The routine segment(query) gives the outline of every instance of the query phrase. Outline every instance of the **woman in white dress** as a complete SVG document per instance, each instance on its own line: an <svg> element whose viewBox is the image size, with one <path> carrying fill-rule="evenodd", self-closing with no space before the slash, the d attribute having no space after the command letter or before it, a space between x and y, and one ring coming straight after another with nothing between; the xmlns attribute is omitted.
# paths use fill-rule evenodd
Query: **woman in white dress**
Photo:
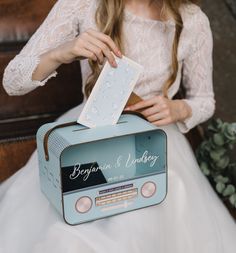
<svg viewBox="0 0 236 253"><path fill-rule="evenodd" d="M4 72L3 85L8 95L23 95L47 83L48 79L57 76L56 69L62 64L68 64L75 60L81 60L84 100L81 104L61 116L58 121L76 119L81 111L98 75L100 69L106 57L112 66L116 65L111 51L118 56L122 53L144 66L145 70L133 91L143 98L144 102L136 104L131 110L140 109L150 122L166 131L168 138L168 195L162 204L75 226L67 225L40 191L39 183L37 153L34 152L25 166L1 185L0 190L0 253L66 253L116 252L129 253L150 252L173 253L230 253L236 251L236 227L234 221L199 169L193 152L184 134L196 125L209 119L214 114L215 104L212 80L212 49L213 45L211 29L207 16L193 1L181 0L150 1L146 0L58 0L42 24L21 51L8 65ZM181 100L171 100L179 88L181 76L186 90L186 98ZM150 109L141 109L150 104Z"/></svg>

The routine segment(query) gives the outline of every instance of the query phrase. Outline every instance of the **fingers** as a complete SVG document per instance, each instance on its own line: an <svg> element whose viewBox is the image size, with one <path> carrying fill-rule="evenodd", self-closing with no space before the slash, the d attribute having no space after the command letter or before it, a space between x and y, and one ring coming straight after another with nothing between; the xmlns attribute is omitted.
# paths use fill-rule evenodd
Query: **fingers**
<svg viewBox="0 0 236 253"><path fill-rule="evenodd" d="M119 57L122 57L122 55L120 51L111 38L107 35L100 32L98 32L92 29L88 29L87 32L88 36L88 40L92 43L99 47L108 60L111 66L116 67L117 67L117 63L116 63L114 55L110 52L113 51L114 54Z"/></svg>
<svg viewBox="0 0 236 253"><path fill-rule="evenodd" d="M88 41L93 45L98 48L99 59L102 58L102 61L99 63L102 64L103 60L103 55L105 55L108 60L108 61L113 67L117 67L117 63L116 63L114 55L112 54L110 49L106 44L94 37L90 36L88 36Z"/></svg>
<svg viewBox="0 0 236 253"><path fill-rule="evenodd" d="M126 107L126 109L131 110L136 110L148 107L153 105L159 103L158 98L160 96L155 96L150 99L144 100L137 103L133 105Z"/></svg>
<svg viewBox="0 0 236 253"><path fill-rule="evenodd" d="M80 51L80 56L82 56L86 58L92 59L93 61L97 61L98 59L95 53L91 52L91 51L84 48L83 47ZM79 58L78 56L77 58Z"/></svg>
<svg viewBox="0 0 236 253"><path fill-rule="evenodd" d="M88 42L87 44L86 42L85 49L91 52L96 55L96 57L98 60L99 64L102 64L104 60L104 56L102 50L97 46Z"/></svg>
<svg viewBox="0 0 236 253"><path fill-rule="evenodd" d="M92 36L93 36L104 43L108 45L111 50L113 51L116 56L121 57L122 57L122 55L120 51L114 42L110 37L110 36L107 35L92 29L88 29L87 32L89 34Z"/></svg>
<svg viewBox="0 0 236 253"><path fill-rule="evenodd" d="M117 64L115 58L116 56L121 58L122 56L121 52L115 44L113 40L107 35L101 32L92 29L88 29L88 30L78 35L73 41L69 43L66 49L68 48L67 52L68 56L65 56L70 59L65 61L71 62L71 58L73 58L73 60L79 60L84 58L88 58L97 61L101 64L103 63L104 59L105 56L112 67L117 67Z"/></svg>
<svg viewBox="0 0 236 253"><path fill-rule="evenodd" d="M167 125L171 123L172 123L169 118L166 118L164 119L152 122L152 124L156 125L157 126L162 126Z"/></svg>
<svg viewBox="0 0 236 253"><path fill-rule="evenodd" d="M166 110L163 111L155 113L150 116L146 117L148 120L148 121L153 122L157 121L158 120L167 119L165 118L169 117L168 111Z"/></svg>
<svg viewBox="0 0 236 253"><path fill-rule="evenodd" d="M150 107L148 109L144 109L143 111L140 112L146 117L147 117L161 111L162 109L163 108L159 105L157 104L155 105L154 105Z"/></svg>
<svg viewBox="0 0 236 253"><path fill-rule="evenodd" d="M125 110L138 110L143 108L147 108L143 110L141 110L141 112L149 122L153 123L153 124L158 126L165 125L172 123L176 121L175 112L175 106L173 106L174 101L169 101L169 99L167 99L160 95L157 95L150 99L144 100L133 105L126 107Z"/></svg>

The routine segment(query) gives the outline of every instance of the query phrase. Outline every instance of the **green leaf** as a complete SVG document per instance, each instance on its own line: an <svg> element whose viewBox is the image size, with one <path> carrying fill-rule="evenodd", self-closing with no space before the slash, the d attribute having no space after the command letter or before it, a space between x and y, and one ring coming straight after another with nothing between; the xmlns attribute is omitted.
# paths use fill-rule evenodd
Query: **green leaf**
<svg viewBox="0 0 236 253"><path fill-rule="evenodd" d="M219 153L213 150L213 151L210 152L210 157L215 161L216 161L220 160L221 156Z"/></svg>
<svg viewBox="0 0 236 253"><path fill-rule="evenodd" d="M219 159L216 163L216 166L221 169L225 169L228 165L230 161L230 158L227 156L222 157L220 160Z"/></svg>
<svg viewBox="0 0 236 253"><path fill-rule="evenodd" d="M212 137L209 141L209 146L208 151L211 152L209 151L214 150L218 148L218 147L214 141Z"/></svg>
<svg viewBox="0 0 236 253"><path fill-rule="evenodd" d="M236 207L236 193L234 193L234 194L230 196L229 200L231 204L235 207Z"/></svg>
<svg viewBox="0 0 236 253"><path fill-rule="evenodd" d="M223 121L219 118L217 118L215 122L215 124L218 130L219 129L223 126Z"/></svg>
<svg viewBox="0 0 236 253"><path fill-rule="evenodd" d="M226 132L227 130L228 123L227 122L223 122L222 127L221 125L221 130L222 132Z"/></svg>
<svg viewBox="0 0 236 253"><path fill-rule="evenodd" d="M236 122L235 122L231 124L234 130L233 130L235 133L236 135Z"/></svg>
<svg viewBox="0 0 236 253"><path fill-rule="evenodd" d="M222 193L225 188L225 184L221 182L218 182L216 185L216 189L218 193Z"/></svg>
<svg viewBox="0 0 236 253"><path fill-rule="evenodd" d="M227 133L232 136L234 135L235 137L236 133L236 126L233 124L229 124L227 127Z"/></svg>
<svg viewBox="0 0 236 253"><path fill-rule="evenodd" d="M219 133L215 133L213 136L213 140L215 144L219 146L223 146L224 144L224 137Z"/></svg>
<svg viewBox="0 0 236 253"><path fill-rule="evenodd" d="M221 119L218 118L216 119L213 118L207 128L208 130L214 132L218 132L221 128L223 123Z"/></svg>
<svg viewBox="0 0 236 253"><path fill-rule="evenodd" d="M236 136L235 135L231 135L226 132L224 132L225 137L229 140L232 141L236 140Z"/></svg>
<svg viewBox="0 0 236 253"><path fill-rule="evenodd" d="M217 184L219 182L223 183L227 183L229 180L229 178L227 177L221 176L223 175L219 175L215 177L214 180Z"/></svg>
<svg viewBox="0 0 236 253"><path fill-rule="evenodd" d="M236 129L234 125L235 124L228 124L225 128L224 135L226 138L232 141L236 140Z"/></svg>
<svg viewBox="0 0 236 253"><path fill-rule="evenodd" d="M228 150L222 147L220 147L215 150L220 156L224 155L227 151Z"/></svg>
<svg viewBox="0 0 236 253"><path fill-rule="evenodd" d="M230 185L227 185L222 194L224 197L232 195L234 192L235 194L235 188L232 184L228 184Z"/></svg>
<svg viewBox="0 0 236 253"><path fill-rule="evenodd" d="M206 140L202 142L200 146L201 151L202 150L206 149L209 145L208 140L207 142Z"/></svg>
<svg viewBox="0 0 236 253"><path fill-rule="evenodd" d="M206 176L210 175L210 169L209 171L208 166L206 162L201 162L200 167L202 171Z"/></svg>

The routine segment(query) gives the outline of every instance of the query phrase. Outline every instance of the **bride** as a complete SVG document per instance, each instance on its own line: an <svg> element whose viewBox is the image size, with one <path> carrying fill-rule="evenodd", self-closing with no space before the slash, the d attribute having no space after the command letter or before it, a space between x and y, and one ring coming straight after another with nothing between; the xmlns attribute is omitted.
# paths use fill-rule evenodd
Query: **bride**
<svg viewBox="0 0 236 253"><path fill-rule="evenodd" d="M213 115L215 106L212 78L212 51L213 45L212 34L208 18L194 0L58 0L44 21L18 55L9 63L4 72L3 83L4 88L9 95L22 95L46 84L49 79L57 76L57 68L62 64L67 64L80 59L83 79L82 88L84 96L83 102L57 119L70 121L78 117L98 77L101 67L106 59L115 68L116 62L112 52L119 58L124 54L144 66L144 71L133 91L145 100L134 104L129 110L140 110L149 121L166 132L168 140L168 195L162 204L75 226L68 226L57 213L40 191L39 183L37 154L35 150L25 166L0 186L0 253L7 253L79 253L105 252L134 253L144 252L179 253L230 253L236 251L236 224L201 172L189 143L184 134L196 125L205 121ZM186 91L185 99L172 99L179 89L181 77Z"/></svg>

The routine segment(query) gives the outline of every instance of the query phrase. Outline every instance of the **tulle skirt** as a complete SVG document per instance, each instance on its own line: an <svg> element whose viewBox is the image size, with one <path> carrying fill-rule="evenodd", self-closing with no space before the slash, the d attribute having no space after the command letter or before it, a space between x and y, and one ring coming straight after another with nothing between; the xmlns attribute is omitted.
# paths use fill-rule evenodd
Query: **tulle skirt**
<svg viewBox="0 0 236 253"><path fill-rule="evenodd" d="M161 204L74 226L67 225L41 192L39 182L37 152L35 151L28 160L27 164L0 186L0 253L105 253L144 253L229 253L236 252L236 224L200 170L193 152L185 136L180 132L175 124L171 124L161 127L167 134L168 142L168 191L166 199ZM62 115L56 121L76 119L84 106L84 101L81 104Z"/></svg>

